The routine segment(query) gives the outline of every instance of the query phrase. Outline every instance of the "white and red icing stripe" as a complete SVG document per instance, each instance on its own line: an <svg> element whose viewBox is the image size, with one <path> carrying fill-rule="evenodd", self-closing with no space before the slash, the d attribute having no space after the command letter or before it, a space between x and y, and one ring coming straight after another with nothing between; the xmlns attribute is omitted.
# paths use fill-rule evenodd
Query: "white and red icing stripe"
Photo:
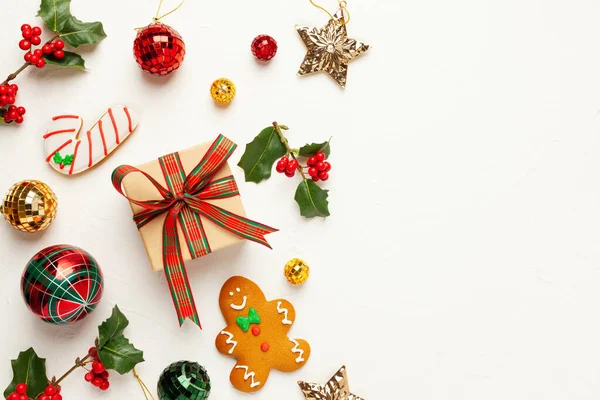
<svg viewBox="0 0 600 400"><path fill-rule="evenodd" d="M91 129L82 132L83 120L80 116L72 114L59 115L52 118L52 122L43 136L46 160L53 169L65 175L75 175L86 171L105 159L120 146L137 127L138 123L137 115L126 106L115 106L108 109L97 122L89 125ZM58 151L62 158L72 154L73 159L70 165L54 162L54 156Z"/></svg>

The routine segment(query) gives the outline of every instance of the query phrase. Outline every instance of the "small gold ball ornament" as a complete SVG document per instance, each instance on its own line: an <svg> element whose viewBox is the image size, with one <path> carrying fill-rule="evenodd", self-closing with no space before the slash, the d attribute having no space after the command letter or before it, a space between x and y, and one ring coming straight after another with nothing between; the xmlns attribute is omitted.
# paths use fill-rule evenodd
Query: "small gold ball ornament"
<svg viewBox="0 0 600 400"><path fill-rule="evenodd" d="M236 88L234 84L231 80L224 78L219 78L213 82L210 89L211 95L214 101L220 104L229 104L235 98L236 94Z"/></svg>
<svg viewBox="0 0 600 400"><path fill-rule="evenodd" d="M46 229L51 223L56 215L58 203L56 196L49 186L41 181L31 180L24 180L13 185L5 196L1 206L0 210L4 217L12 226L21 231L26 232L37 232Z"/></svg>
<svg viewBox="0 0 600 400"><path fill-rule="evenodd" d="M284 271L284 275L289 282L294 285L297 285L305 283L309 277L310 273L310 269L308 265L302 260L298 258L294 258L288 262L285 266Z"/></svg>

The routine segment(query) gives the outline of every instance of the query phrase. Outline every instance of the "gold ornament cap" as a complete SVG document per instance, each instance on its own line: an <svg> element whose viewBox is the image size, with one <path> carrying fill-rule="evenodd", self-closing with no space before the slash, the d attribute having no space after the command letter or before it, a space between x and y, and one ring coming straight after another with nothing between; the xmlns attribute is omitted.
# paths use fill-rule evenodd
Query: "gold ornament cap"
<svg viewBox="0 0 600 400"><path fill-rule="evenodd" d="M284 271L284 275L289 282L294 285L297 285L305 283L309 277L310 273L310 269L308 265L303 260L298 258L294 258L288 262L285 266Z"/></svg>
<svg viewBox="0 0 600 400"><path fill-rule="evenodd" d="M36 232L44 230L49 226L56 216L58 203L56 195L48 185L40 181L34 180L24 180L13 185L4 197L0 210L6 220L15 228L24 232Z"/></svg>
<svg viewBox="0 0 600 400"><path fill-rule="evenodd" d="M228 104L232 102L236 95L236 87L234 83L230 80L226 78L219 78L212 83L210 91L212 97L215 102L219 104Z"/></svg>

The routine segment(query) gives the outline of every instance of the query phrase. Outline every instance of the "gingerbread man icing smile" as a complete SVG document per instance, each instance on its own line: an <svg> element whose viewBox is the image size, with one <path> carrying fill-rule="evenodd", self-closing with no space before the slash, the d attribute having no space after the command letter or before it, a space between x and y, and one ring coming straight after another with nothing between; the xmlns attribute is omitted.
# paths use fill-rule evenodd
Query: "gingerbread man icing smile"
<svg viewBox="0 0 600 400"><path fill-rule="evenodd" d="M295 319L296 313L291 303L283 299L267 301L261 289L253 282L245 278L237 276L229 279L221 289L219 304L227 325L216 337L216 347L220 353L236 358L238 362L231 371L230 380L234 387L243 392L256 392L264 386L272 369L287 372L296 371L306 363L310 356L310 345L306 341L299 339L291 339L287 335Z"/></svg>

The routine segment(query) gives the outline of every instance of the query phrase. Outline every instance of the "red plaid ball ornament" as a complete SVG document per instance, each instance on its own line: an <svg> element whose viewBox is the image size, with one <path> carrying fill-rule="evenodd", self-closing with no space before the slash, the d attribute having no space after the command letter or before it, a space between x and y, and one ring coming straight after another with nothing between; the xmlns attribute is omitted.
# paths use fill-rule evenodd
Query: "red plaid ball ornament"
<svg viewBox="0 0 600 400"><path fill-rule="evenodd" d="M134 55L137 62L142 69L154 75L167 75L179 68L183 61L185 56L185 44L180 34L174 29L169 26L159 22L155 22L139 30L134 43Z"/></svg>

